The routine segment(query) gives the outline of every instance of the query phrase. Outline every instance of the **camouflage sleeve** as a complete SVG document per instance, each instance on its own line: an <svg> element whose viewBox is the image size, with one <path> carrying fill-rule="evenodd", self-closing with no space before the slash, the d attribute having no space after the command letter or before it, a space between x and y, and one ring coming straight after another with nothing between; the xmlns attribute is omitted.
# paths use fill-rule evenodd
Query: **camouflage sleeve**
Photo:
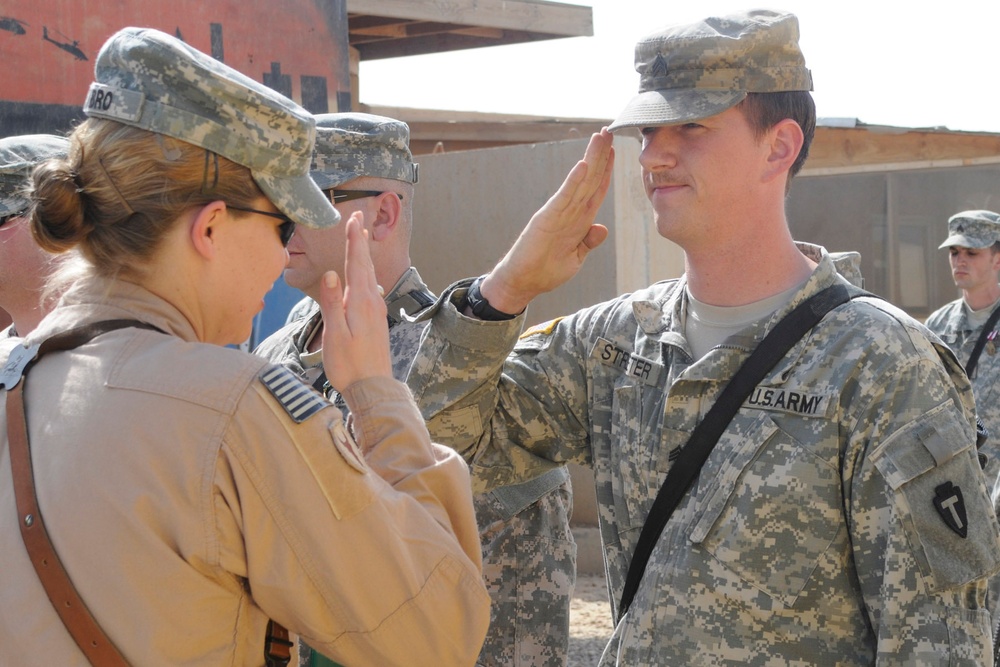
<svg viewBox="0 0 1000 667"><path fill-rule="evenodd" d="M991 622L985 606L986 576L1000 568L1000 535L976 456L974 426L955 385L931 349L923 354L913 351L884 356L884 367L871 363L845 394L861 409L847 416L854 421L844 465L848 524L857 574L878 646L878 665L992 664Z"/></svg>
<svg viewBox="0 0 1000 667"><path fill-rule="evenodd" d="M462 316L455 307L464 294L464 288L451 287L435 310L407 379L428 424L432 439L458 449L472 466L478 491L529 480L566 461L587 462L587 411L585 358L578 355L572 318L533 328L517 343L522 318L504 322L483 322Z"/></svg>

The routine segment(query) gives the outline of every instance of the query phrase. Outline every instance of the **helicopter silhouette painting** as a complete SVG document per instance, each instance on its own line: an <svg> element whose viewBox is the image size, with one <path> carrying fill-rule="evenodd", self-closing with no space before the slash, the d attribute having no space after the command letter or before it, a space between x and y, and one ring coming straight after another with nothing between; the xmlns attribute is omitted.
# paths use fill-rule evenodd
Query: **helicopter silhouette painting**
<svg viewBox="0 0 1000 667"><path fill-rule="evenodd" d="M350 107L349 58L344 19L348 0L281 0L282 11L275 13L273 0L119 0L112 2L82 2L78 0L0 0L0 137L44 133L66 133L85 117L79 97L94 81L93 63L101 46L113 34L127 25L160 29L256 81L273 86L315 114Z"/></svg>
<svg viewBox="0 0 1000 667"><path fill-rule="evenodd" d="M15 18L6 16L0 16L0 30L5 30L17 35L23 35L27 33L24 26L28 24Z"/></svg>
<svg viewBox="0 0 1000 667"><path fill-rule="evenodd" d="M47 27L43 25L43 40L50 42L59 48L74 56L77 60L87 61L88 59L82 50L78 48L78 40L72 40L60 32L55 30L62 38L67 40L67 42L59 42L49 37Z"/></svg>

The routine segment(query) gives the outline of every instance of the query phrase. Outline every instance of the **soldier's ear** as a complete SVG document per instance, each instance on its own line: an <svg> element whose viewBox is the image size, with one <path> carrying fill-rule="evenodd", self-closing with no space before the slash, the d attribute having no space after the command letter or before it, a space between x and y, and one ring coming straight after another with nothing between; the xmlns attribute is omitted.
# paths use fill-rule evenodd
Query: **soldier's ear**
<svg viewBox="0 0 1000 667"><path fill-rule="evenodd" d="M798 157L804 143L804 135L800 126L796 121L787 118L780 121L767 132L764 141L768 142L769 152L767 158L767 165L763 176L765 181L787 174Z"/></svg>
<svg viewBox="0 0 1000 667"><path fill-rule="evenodd" d="M399 195L391 191L387 191L378 196L378 207L375 218L371 224L372 240L376 242L385 240L395 231L400 219L402 208L402 203Z"/></svg>
<svg viewBox="0 0 1000 667"><path fill-rule="evenodd" d="M218 249L214 237L216 229L226 217L226 204L220 200L209 203L193 213L194 217L187 222L189 226L189 237L196 253L206 259L214 258Z"/></svg>
<svg viewBox="0 0 1000 667"><path fill-rule="evenodd" d="M995 250L991 245L990 251L991 255L991 267L994 272L1000 272L1000 251Z"/></svg>

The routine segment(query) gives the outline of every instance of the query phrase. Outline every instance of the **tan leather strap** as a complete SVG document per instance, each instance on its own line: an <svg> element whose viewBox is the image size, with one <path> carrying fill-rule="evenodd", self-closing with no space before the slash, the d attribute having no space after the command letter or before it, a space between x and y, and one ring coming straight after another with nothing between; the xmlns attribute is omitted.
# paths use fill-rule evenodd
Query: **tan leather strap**
<svg viewBox="0 0 1000 667"><path fill-rule="evenodd" d="M42 343L36 356L25 358L20 378L7 392L6 409L9 445L19 526L29 557L50 600L73 639L92 665L103 667L128 666L127 662L94 619L73 585L52 544L44 524L37 500L34 483L25 413L23 390L28 369L46 352L74 348L105 332L126 327L156 328L134 320L112 320L76 329L54 336Z"/></svg>

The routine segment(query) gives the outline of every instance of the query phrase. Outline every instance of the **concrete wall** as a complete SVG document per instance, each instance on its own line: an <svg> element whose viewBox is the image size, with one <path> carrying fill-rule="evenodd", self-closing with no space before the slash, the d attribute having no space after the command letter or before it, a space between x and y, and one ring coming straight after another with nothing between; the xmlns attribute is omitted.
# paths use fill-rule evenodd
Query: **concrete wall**
<svg viewBox="0 0 1000 667"><path fill-rule="evenodd" d="M510 247L534 212L556 191L570 169L582 157L587 143L585 139L418 156L420 175L414 207L415 220L411 259L431 288L438 292L455 280L488 272ZM638 164L639 142L630 136L615 139L616 163L612 185L596 221L609 227L609 240L590 254L579 274L559 289L540 297L528 309L528 325L539 323L683 272L683 255L678 247L658 236L641 183ZM598 524L593 481L590 469L572 465L574 492L574 527L587 527ZM579 571L603 572L596 531L575 531L580 545Z"/></svg>

